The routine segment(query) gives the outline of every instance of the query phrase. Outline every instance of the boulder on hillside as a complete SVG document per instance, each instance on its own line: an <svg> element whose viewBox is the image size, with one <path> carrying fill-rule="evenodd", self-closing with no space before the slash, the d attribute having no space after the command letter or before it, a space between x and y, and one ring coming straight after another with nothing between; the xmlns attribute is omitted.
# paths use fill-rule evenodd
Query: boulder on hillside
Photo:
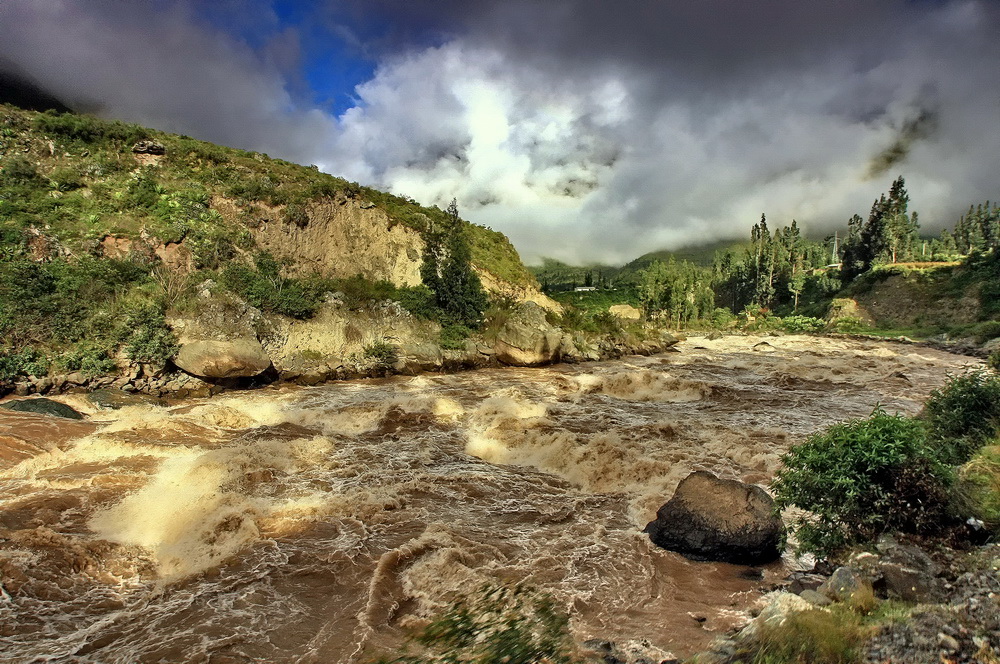
<svg viewBox="0 0 1000 664"><path fill-rule="evenodd" d="M78 420L84 419L83 415L71 407L62 403L46 398L21 399L0 404L0 407L14 411L35 413Z"/></svg>
<svg viewBox="0 0 1000 664"><path fill-rule="evenodd" d="M519 304L498 332L494 346L496 359L501 363L516 366L535 366L559 361L563 337L563 331L547 322L545 309L531 301Z"/></svg>
<svg viewBox="0 0 1000 664"><path fill-rule="evenodd" d="M680 483L673 497L658 510L656 519L647 524L645 530L656 545L679 553L694 560L710 560L752 565L771 562L781 555L784 532L783 522L775 513L773 500L762 488L737 481L721 479L706 471L695 471Z"/></svg>
<svg viewBox="0 0 1000 664"><path fill-rule="evenodd" d="M173 362L180 368L190 374L204 378L233 378L257 376L267 370L271 365L270 359L256 339L243 338L229 341L202 340L183 344Z"/></svg>

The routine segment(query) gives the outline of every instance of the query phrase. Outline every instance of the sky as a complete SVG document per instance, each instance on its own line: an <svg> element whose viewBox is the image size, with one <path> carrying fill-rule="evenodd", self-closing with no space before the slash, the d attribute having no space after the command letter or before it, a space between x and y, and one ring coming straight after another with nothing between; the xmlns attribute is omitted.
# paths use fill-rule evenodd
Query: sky
<svg viewBox="0 0 1000 664"><path fill-rule="evenodd" d="M545 255L573 262L624 262L650 251L745 237L763 212L772 228L796 221L813 237L842 230L853 213L867 214L873 200L901 174L926 232L950 226L969 205L1000 197L1000 0L975 0L389 0L0 0L0 68L22 75L75 108L279 157L441 207L456 198L462 217L506 233L528 263Z"/></svg>

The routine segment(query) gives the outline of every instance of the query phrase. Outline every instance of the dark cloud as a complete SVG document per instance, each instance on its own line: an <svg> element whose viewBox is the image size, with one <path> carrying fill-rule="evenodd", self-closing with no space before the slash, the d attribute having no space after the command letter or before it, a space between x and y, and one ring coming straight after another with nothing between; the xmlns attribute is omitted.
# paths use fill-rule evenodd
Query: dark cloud
<svg viewBox="0 0 1000 664"><path fill-rule="evenodd" d="M971 202L995 197L1000 159L1000 59L994 43L1000 28L1000 4L989 0L845 0L836 3L777 0L737 3L726 0L636 0L611 6L604 0L342 0L309 4L310 30L321 28L379 66L355 91L356 104L339 118L309 106L301 72L303 35L278 21L267 0L219 2L211 12L192 2L163 3L8 0L0 5L0 54L62 100L99 103L107 114L308 163L438 205L457 197L468 217L508 233L528 258L547 253L570 259L625 260L650 248L742 236L763 210L778 225L795 218L813 234L830 230L864 207L901 172L926 226L949 224Z"/></svg>

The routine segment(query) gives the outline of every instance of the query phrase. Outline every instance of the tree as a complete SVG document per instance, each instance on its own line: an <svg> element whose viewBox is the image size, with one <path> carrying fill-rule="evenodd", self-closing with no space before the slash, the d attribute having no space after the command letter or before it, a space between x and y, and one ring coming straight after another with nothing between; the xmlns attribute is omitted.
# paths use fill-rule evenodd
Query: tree
<svg viewBox="0 0 1000 664"><path fill-rule="evenodd" d="M443 311L443 323L474 327L479 324L480 318L487 305L487 299L478 276L472 268L471 253L465 226L458 213L457 202L454 198L446 211L446 221L437 229L432 228L426 235L424 260L421 269L421 276L426 286L434 293L438 307Z"/></svg>

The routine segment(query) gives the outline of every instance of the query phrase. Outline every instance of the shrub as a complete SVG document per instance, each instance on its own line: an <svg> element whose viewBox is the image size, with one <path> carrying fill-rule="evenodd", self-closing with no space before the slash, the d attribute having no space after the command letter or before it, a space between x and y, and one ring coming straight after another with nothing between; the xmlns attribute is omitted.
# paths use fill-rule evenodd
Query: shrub
<svg viewBox="0 0 1000 664"><path fill-rule="evenodd" d="M816 332L822 330L825 326L825 322L820 319L812 317L799 315L785 317L782 321L782 326L786 332L793 334Z"/></svg>
<svg viewBox="0 0 1000 664"><path fill-rule="evenodd" d="M111 373L117 370L117 364L109 353L109 348L97 342L82 342L59 357L58 361L60 366L67 371L79 371L89 376L96 376Z"/></svg>
<svg viewBox="0 0 1000 664"><path fill-rule="evenodd" d="M956 465L966 462L979 447L995 436L1000 422L1000 377L980 368L959 376L953 377L941 388L932 392L925 405L921 416L926 422L932 439L942 450L943 459L949 463Z"/></svg>
<svg viewBox="0 0 1000 664"><path fill-rule="evenodd" d="M977 343L982 344L994 338L1000 337L1000 321L992 320L979 323L973 327L970 331Z"/></svg>
<svg viewBox="0 0 1000 664"><path fill-rule="evenodd" d="M31 347L27 347L18 351L10 350L6 351L0 350L0 381L14 382L18 377L31 375L38 376L45 376L48 372L49 364L47 359L43 353Z"/></svg>
<svg viewBox="0 0 1000 664"><path fill-rule="evenodd" d="M437 305L434 293L424 285L415 287L402 287L397 289L396 298L402 307L418 318L426 320L440 320L441 312Z"/></svg>
<svg viewBox="0 0 1000 664"><path fill-rule="evenodd" d="M993 445L981 449L965 464L959 468L955 494L958 506L963 516L971 516L981 520L992 530L1000 529L1000 446Z"/></svg>
<svg viewBox="0 0 1000 664"><path fill-rule="evenodd" d="M758 664L850 664L860 661L861 647L869 635L858 616L837 606L835 611L816 609L791 613L779 623L763 625L749 653L745 653L746 659L738 660Z"/></svg>
<svg viewBox="0 0 1000 664"><path fill-rule="evenodd" d="M60 168L53 171L49 179L52 188L61 192L67 192L84 187L84 183L79 172L75 169L71 168Z"/></svg>
<svg viewBox="0 0 1000 664"><path fill-rule="evenodd" d="M176 338L167 325L161 308L150 301L127 304L123 311L121 340L127 357L134 362L162 365L175 356L179 348Z"/></svg>
<svg viewBox="0 0 1000 664"><path fill-rule="evenodd" d="M388 368L395 364L398 360L398 353L396 347L384 339L369 343L363 347L363 357L373 361L378 366L384 368Z"/></svg>
<svg viewBox="0 0 1000 664"><path fill-rule="evenodd" d="M796 506L812 513L795 519L792 525L801 549L826 555L848 544L872 540L885 531L897 530L927 535L948 524L948 492L952 479L951 470L937 458L927 441L927 435L922 421L897 415L888 415L878 407L868 419L838 424L812 436L803 444L793 447L783 458L784 466L772 485L778 507Z"/></svg>
<svg viewBox="0 0 1000 664"><path fill-rule="evenodd" d="M852 317L843 317L831 322L829 326L830 331L843 334L854 334L863 333L871 329L865 322L858 318Z"/></svg>
<svg viewBox="0 0 1000 664"><path fill-rule="evenodd" d="M490 664L534 664L542 661L551 664L567 664L572 661L573 646L568 627L568 615L558 609L552 599L519 586L497 586L485 588L471 598L454 602L436 619L412 637L412 641L424 647L425 651L422 655L405 655L390 661L401 664L421 664L435 662Z"/></svg>
<svg viewBox="0 0 1000 664"><path fill-rule="evenodd" d="M466 326L459 324L446 324L442 326L440 337L440 344L442 348L454 350L460 350L465 348L465 341L472 335L472 330Z"/></svg>
<svg viewBox="0 0 1000 664"><path fill-rule="evenodd" d="M30 159L20 156L15 156L5 161L0 172L0 185L23 184L39 182L41 181L35 165Z"/></svg>

